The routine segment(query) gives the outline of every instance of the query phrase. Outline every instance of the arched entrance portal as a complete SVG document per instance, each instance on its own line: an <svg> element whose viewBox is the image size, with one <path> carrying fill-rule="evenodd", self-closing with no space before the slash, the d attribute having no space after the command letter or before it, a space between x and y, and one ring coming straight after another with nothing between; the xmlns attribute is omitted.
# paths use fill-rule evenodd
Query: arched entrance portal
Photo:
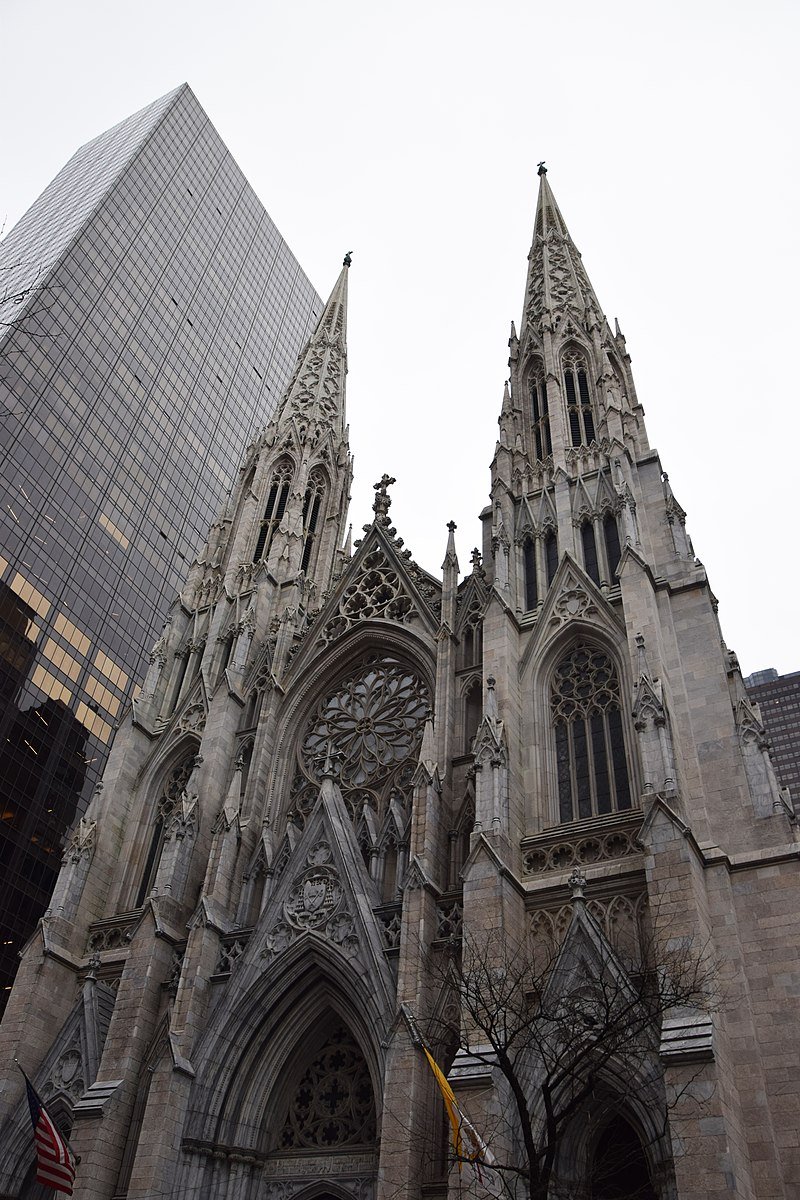
<svg viewBox="0 0 800 1200"><path fill-rule="evenodd" d="M593 1158L590 1191L590 1200L658 1200L653 1188L642 1143L631 1125L622 1117L618 1115L613 1117L601 1134L596 1145Z"/></svg>
<svg viewBox="0 0 800 1200"><path fill-rule="evenodd" d="M273 1093L266 1107L265 1121L268 1149L264 1176L299 1186L296 1200L348 1200L371 1193L377 1169L378 1114L374 1086L363 1050L347 1023L333 1010L318 1015L315 1025L293 1047L282 1071L281 1086Z"/></svg>

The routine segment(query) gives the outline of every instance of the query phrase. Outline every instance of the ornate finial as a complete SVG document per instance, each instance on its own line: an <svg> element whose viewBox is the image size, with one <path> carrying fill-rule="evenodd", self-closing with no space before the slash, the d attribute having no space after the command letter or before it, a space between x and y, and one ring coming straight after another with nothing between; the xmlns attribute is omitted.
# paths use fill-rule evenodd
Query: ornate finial
<svg viewBox="0 0 800 1200"><path fill-rule="evenodd" d="M480 571L482 566L482 556L480 550L476 547L472 549L471 562L473 573L476 573Z"/></svg>
<svg viewBox="0 0 800 1200"><path fill-rule="evenodd" d="M352 256L353 251L348 251L345 255L343 261L343 266L348 268L351 266Z"/></svg>
<svg viewBox="0 0 800 1200"><path fill-rule="evenodd" d="M457 528L457 524L451 520L447 524L447 528L450 533L454 533Z"/></svg>
<svg viewBox="0 0 800 1200"><path fill-rule="evenodd" d="M544 161L540 161L538 164L538 168L537 173L540 177L547 174L547 169Z"/></svg>
<svg viewBox="0 0 800 1200"><path fill-rule="evenodd" d="M582 870L576 866L573 870L567 882L571 890L573 902L578 901L584 901L585 897L586 877Z"/></svg>
<svg viewBox="0 0 800 1200"><path fill-rule="evenodd" d="M384 473L380 481L373 485L376 494L373 506L377 522L383 525L389 525L388 511L392 502L388 492L388 487L396 483L396 479Z"/></svg>

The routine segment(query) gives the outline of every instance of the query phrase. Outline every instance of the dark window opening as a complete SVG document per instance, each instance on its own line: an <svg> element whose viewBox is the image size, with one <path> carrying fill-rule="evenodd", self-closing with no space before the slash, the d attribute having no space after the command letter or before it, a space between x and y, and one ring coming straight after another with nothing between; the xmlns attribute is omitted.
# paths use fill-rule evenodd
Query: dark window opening
<svg viewBox="0 0 800 1200"><path fill-rule="evenodd" d="M471 753L472 745L480 723L482 707L481 683L476 680L470 687L465 697L464 708L464 730L465 734L464 747L466 753Z"/></svg>
<svg viewBox="0 0 800 1200"><path fill-rule="evenodd" d="M621 555L617 520L613 514L607 513L603 520L603 528L606 551L610 575L613 581Z"/></svg>
<svg viewBox="0 0 800 1200"><path fill-rule="evenodd" d="M284 514L288 500L291 476L291 467L285 463L277 468L272 480L252 561L257 562L267 557L275 534Z"/></svg>
<svg viewBox="0 0 800 1200"><path fill-rule="evenodd" d="M594 528L592 522L587 520L581 524L581 536L585 569L590 578L599 586L600 582L600 576Z"/></svg>
<svg viewBox="0 0 800 1200"><path fill-rule="evenodd" d="M525 605L527 611L535 609L538 603L538 586L536 560L536 550L535 543L530 539L524 543L523 551L525 582Z"/></svg>
<svg viewBox="0 0 800 1200"><path fill-rule="evenodd" d="M564 380L571 442L573 446L589 444L595 439L594 412L585 361L582 357L573 354L564 363Z"/></svg>
<svg viewBox="0 0 800 1200"><path fill-rule="evenodd" d="M534 437L536 459L541 460L552 454L552 446L546 385L543 373L538 373L531 383L532 429Z"/></svg>
<svg viewBox="0 0 800 1200"><path fill-rule="evenodd" d="M548 588L552 582L558 566L558 547L556 533L552 531L547 533L544 543L545 560Z"/></svg>

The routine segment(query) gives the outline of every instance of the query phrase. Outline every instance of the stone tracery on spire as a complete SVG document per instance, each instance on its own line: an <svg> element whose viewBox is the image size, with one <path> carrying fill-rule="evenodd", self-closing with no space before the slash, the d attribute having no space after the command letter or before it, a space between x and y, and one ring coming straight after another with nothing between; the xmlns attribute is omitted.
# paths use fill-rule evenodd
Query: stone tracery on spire
<svg viewBox="0 0 800 1200"><path fill-rule="evenodd" d="M589 326L602 317L602 310L582 263L580 254L572 239L548 182L546 169L541 162L538 171L540 183L525 295L521 341L526 332L539 333L543 323L555 327L568 311L583 325Z"/></svg>

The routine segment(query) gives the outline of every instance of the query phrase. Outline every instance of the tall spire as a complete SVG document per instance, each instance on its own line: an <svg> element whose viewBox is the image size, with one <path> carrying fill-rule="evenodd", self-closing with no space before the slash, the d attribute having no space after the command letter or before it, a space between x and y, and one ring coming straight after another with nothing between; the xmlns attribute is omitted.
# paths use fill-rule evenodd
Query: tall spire
<svg viewBox="0 0 800 1200"><path fill-rule="evenodd" d="M325 427L331 427L335 434L343 435L345 430L345 384L347 352L346 341L348 278L351 256L349 251L345 256L342 269L315 329L301 355L275 419L279 429L294 420L314 420Z"/></svg>
<svg viewBox="0 0 800 1200"><path fill-rule="evenodd" d="M544 163L539 163L540 184L526 286L521 335L520 340L524 342L526 332L539 338L544 326L555 332L568 313L587 331L602 317L602 311L582 263L580 253L572 240L547 179L547 170Z"/></svg>

